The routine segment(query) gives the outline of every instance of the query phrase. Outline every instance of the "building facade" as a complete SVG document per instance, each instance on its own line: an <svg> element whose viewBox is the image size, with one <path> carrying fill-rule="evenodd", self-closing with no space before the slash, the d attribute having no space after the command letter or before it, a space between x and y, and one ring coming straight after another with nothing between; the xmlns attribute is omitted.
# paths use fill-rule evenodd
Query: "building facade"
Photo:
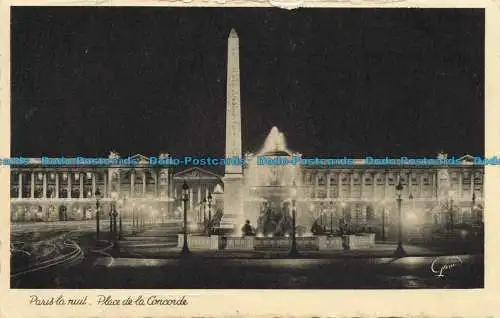
<svg viewBox="0 0 500 318"><path fill-rule="evenodd" d="M465 156L460 165L444 166L369 166L357 161L351 166L301 166L293 173L298 185L297 206L298 224L308 228L315 222L327 230L337 228L340 222L359 227L378 228L397 223L396 185L400 181L403 186L401 196L405 222L411 226L432 225L445 227L451 224L483 224L483 189L484 167L473 164L472 158ZM174 173L171 168L149 164L149 158L137 154L135 166L43 166L35 159L29 165L11 167L11 216L13 222L35 222L85 220L95 219L97 195L100 191L100 213L103 218L111 211L111 205L116 204L118 210L125 218L135 212L145 213L154 218L179 218L183 210L181 186L185 180L189 185L188 218L194 222L202 222L209 212L208 196L212 198L210 205L210 214L223 209L223 177L206 169L194 167ZM279 208L289 206L290 181L280 179L287 178L278 168L264 167L266 178L256 181L251 178L252 173L249 167L244 167L243 171L246 187L244 207L246 211L257 211L244 216L254 222L263 204Z"/></svg>
<svg viewBox="0 0 500 318"><path fill-rule="evenodd" d="M217 192L222 192L220 176L207 170L195 167L175 173L170 167L150 164L150 158L138 154L127 158L133 165L125 166L121 165L95 166L82 164L76 165L43 165L40 159L30 159L27 165L11 166L10 196L11 200L11 221L19 222L76 221L95 219L97 203L99 201L100 216L105 217L111 210L113 203L126 217L135 212L147 213L162 218L178 217L182 210L182 200L181 187L185 179L190 185L190 197L188 204L188 211L198 211L203 200L211 194L214 196L214 209L216 205ZM118 155L111 153L110 159ZM169 155L160 155L161 158Z"/></svg>

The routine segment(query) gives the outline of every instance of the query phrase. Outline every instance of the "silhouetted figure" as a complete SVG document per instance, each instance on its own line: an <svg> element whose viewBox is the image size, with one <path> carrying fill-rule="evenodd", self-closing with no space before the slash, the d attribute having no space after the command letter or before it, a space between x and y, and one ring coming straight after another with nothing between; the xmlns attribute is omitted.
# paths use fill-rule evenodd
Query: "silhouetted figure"
<svg viewBox="0 0 500 318"><path fill-rule="evenodd" d="M318 235L323 234L324 230L323 232L323 227L320 225L319 225L317 221L315 221L312 226L311 228L311 232L315 235Z"/></svg>
<svg viewBox="0 0 500 318"><path fill-rule="evenodd" d="M252 227L249 220L246 220L246 221L242 228L242 232L243 236L252 236L254 235Z"/></svg>

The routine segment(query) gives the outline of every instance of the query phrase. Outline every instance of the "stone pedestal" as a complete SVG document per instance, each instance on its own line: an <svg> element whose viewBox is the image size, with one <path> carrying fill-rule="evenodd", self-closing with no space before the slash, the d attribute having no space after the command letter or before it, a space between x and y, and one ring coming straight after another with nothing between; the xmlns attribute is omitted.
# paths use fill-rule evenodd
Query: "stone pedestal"
<svg viewBox="0 0 500 318"><path fill-rule="evenodd" d="M360 249L373 248L375 245L375 234L371 233L365 233L367 234L362 233L364 234L352 235L346 235L345 238L347 247L351 250L356 249Z"/></svg>
<svg viewBox="0 0 500 318"><path fill-rule="evenodd" d="M224 194L224 201L223 216L221 220L220 227L223 230L229 232L228 234L233 234L239 236L241 231L241 227L244 225L243 196L243 176L240 174L236 174L232 175L226 175L223 180L225 185Z"/></svg>
<svg viewBox="0 0 500 318"><path fill-rule="evenodd" d="M319 251L342 250L343 248L342 241L342 237L322 236L318 236L318 249Z"/></svg>

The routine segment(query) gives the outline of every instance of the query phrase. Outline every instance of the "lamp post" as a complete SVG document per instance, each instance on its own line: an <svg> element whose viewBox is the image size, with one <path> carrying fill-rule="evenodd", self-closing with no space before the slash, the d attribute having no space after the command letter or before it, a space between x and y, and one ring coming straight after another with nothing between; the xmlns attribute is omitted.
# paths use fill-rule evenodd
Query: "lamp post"
<svg viewBox="0 0 500 318"><path fill-rule="evenodd" d="M100 223L99 212L100 206L99 201L101 197L101 194L99 188L97 188L95 192L96 202L96 240L99 240L100 232Z"/></svg>
<svg viewBox="0 0 500 318"><path fill-rule="evenodd" d="M411 212L414 213L415 213L415 204L413 199L414 199L413 195L410 191L409 198L411 205Z"/></svg>
<svg viewBox="0 0 500 318"><path fill-rule="evenodd" d="M449 228L451 232L454 230L454 226L453 211L453 203L454 205L453 199L454 193L453 191L449 191L448 193L449 197L449 210L450 226Z"/></svg>
<svg viewBox="0 0 500 318"><path fill-rule="evenodd" d="M330 231L333 236L333 213L334 205L333 201L330 201Z"/></svg>
<svg viewBox="0 0 500 318"><path fill-rule="evenodd" d="M110 222L109 229L110 236L113 232L113 217L114 203L112 203L111 208L109 214L109 224Z"/></svg>
<svg viewBox="0 0 500 318"><path fill-rule="evenodd" d="M141 204L140 208L139 219L139 227L141 231L144 229L144 211L145 207L144 204Z"/></svg>
<svg viewBox="0 0 500 318"><path fill-rule="evenodd" d="M116 204L114 205L113 217L113 227L114 231L113 236L116 238L118 236L117 223L117 219L118 213L116 208Z"/></svg>
<svg viewBox="0 0 500 318"><path fill-rule="evenodd" d="M402 200L401 195L402 194L403 186L399 180L399 183L395 186L397 196L398 214L398 243L397 248L395 252L395 256L398 257L402 257L406 256L406 253L403 248L402 235L402 217L401 204Z"/></svg>
<svg viewBox="0 0 500 318"><path fill-rule="evenodd" d="M210 192L207 199L208 203L208 227L207 225L209 233L211 233L212 214L211 208L213 200L211 193Z"/></svg>
<svg viewBox="0 0 500 318"><path fill-rule="evenodd" d="M182 249L181 254L186 255L190 254L189 247L188 249L187 226L188 228L187 221L187 203L189 199L189 187L185 180L182 186L182 198L184 205L184 213L183 220L184 218L183 236L184 240Z"/></svg>
<svg viewBox="0 0 500 318"><path fill-rule="evenodd" d="M119 228L118 239L121 240L123 239L123 233L122 220L122 216L124 208L124 199L121 199L119 203L120 203L119 205L121 209L120 213L119 214Z"/></svg>
<svg viewBox="0 0 500 318"><path fill-rule="evenodd" d="M387 202L383 201L382 202L382 209L381 213L382 223L382 227L381 231L382 241L385 241L385 203Z"/></svg>
<svg viewBox="0 0 500 318"><path fill-rule="evenodd" d="M135 204L136 203L132 202L131 212L132 216L132 231L135 235L136 231L136 221L135 223L136 217L136 209Z"/></svg>
<svg viewBox="0 0 500 318"><path fill-rule="evenodd" d="M340 234L343 235L346 227L345 210L346 203L342 202L340 204L340 213L339 228Z"/></svg>
<svg viewBox="0 0 500 318"><path fill-rule="evenodd" d="M290 252L289 251L289 256L295 256L295 257L299 256L299 255L296 244L296 203L297 189L295 181L294 180L291 191L292 199L292 242Z"/></svg>
<svg viewBox="0 0 500 318"><path fill-rule="evenodd" d="M472 195L471 216L472 218L474 223L477 221L479 221L478 219L480 218L476 217L474 209L475 207L475 202L476 198L475 193L474 191ZM477 222L478 223L480 222Z"/></svg>
<svg viewBox="0 0 500 318"><path fill-rule="evenodd" d="M118 196L118 193L115 191L111 193L112 200L111 211L109 212L110 220L110 234L114 236L115 236L117 231L116 226L116 216L115 218L116 210L116 204Z"/></svg>

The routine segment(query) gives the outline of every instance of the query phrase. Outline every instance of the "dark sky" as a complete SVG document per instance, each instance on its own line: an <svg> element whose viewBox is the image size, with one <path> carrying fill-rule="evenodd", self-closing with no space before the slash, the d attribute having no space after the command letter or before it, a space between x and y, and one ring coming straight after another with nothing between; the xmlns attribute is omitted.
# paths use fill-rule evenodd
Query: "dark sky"
<svg viewBox="0 0 500 318"><path fill-rule="evenodd" d="M123 156L138 153L152 156L164 151L174 155L207 155L220 156L224 154L227 35L233 26L240 36L241 86L243 151L258 151L273 124L285 133L289 147L306 155L333 156L401 156L433 156L442 149L451 154L483 155L484 149L484 10L336 9L304 9L289 11L277 9L167 8L37 8L20 7L12 9L12 156L105 156L113 148Z"/></svg>

